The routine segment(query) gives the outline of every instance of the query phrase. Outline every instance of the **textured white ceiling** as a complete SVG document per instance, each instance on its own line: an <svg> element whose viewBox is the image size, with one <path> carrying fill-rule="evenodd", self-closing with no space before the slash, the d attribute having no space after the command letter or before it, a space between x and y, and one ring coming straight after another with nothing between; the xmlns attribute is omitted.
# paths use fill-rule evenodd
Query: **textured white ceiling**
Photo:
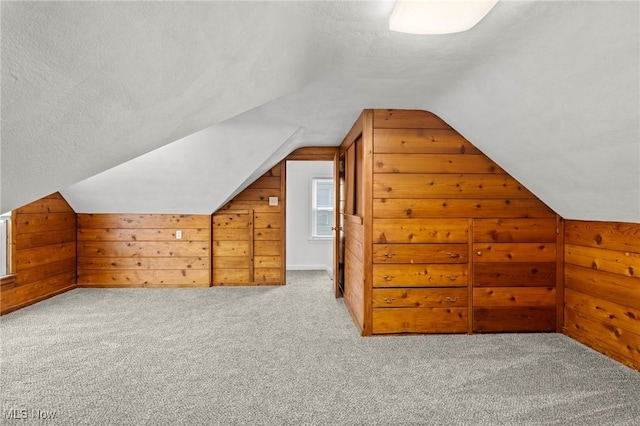
<svg viewBox="0 0 640 426"><path fill-rule="evenodd" d="M519 2L501 1L482 22L468 32L442 36L417 36L390 32L387 28L392 2L216 2L2 3L2 192L0 210L6 211L59 189L78 212L106 212L211 213L241 188L297 146L338 144L363 108L416 108L434 111L472 141L565 218L640 222L640 2Z"/></svg>

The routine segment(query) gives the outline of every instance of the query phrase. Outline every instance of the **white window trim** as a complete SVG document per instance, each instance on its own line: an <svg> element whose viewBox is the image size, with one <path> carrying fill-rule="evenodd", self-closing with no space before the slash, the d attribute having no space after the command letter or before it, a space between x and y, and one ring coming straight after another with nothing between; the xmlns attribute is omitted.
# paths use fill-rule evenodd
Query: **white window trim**
<svg viewBox="0 0 640 426"><path fill-rule="evenodd" d="M330 181L333 183L333 176L312 176L311 179L311 210L310 231L308 241L314 243L322 243L329 242L333 241L333 234L329 236L319 236L315 235L316 225L316 221L317 217L316 212L318 209L316 205L317 195L316 181ZM334 205L329 208L320 208L321 210L334 212Z"/></svg>
<svg viewBox="0 0 640 426"><path fill-rule="evenodd" d="M11 247L10 249L9 240L11 236L8 233L10 229L2 224L2 232L0 232L0 243L2 246L0 249L0 261L2 264L0 270L0 276L9 276L13 271L10 270L9 258ZM9 212L0 215L0 221L5 222L10 222L12 217L11 212Z"/></svg>

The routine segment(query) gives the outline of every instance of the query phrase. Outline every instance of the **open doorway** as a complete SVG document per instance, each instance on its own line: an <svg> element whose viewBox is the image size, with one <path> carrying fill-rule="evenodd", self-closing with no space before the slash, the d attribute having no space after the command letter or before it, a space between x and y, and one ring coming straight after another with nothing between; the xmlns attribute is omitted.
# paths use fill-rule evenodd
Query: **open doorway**
<svg viewBox="0 0 640 426"><path fill-rule="evenodd" d="M334 247L334 182L333 178L334 168L334 161L290 160L286 162L286 186L287 190L286 205L286 270L325 270L333 279Z"/></svg>
<svg viewBox="0 0 640 426"><path fill-rule="evenodd" d="M335 279L338 268L337 245L340 227L337 220L337 188L334 183L338 178L338 147L305 147L295 151L285 159L286 182L286 215L285 228L286 242L285 261L286 269L296 270L315 269L325 270L333 281L336 298L341 296Z"/></svg>

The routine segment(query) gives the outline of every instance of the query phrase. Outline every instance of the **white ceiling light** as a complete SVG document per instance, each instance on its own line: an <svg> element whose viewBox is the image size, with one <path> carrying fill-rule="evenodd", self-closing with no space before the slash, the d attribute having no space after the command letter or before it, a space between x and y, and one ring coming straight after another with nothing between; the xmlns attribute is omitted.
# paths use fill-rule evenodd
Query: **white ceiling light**
<svg viewBox="0 0 640 426"><path fill-rule="evenodd" d="M396 0L395 7L390 17L389 28L393 31L415 34L429 35L438 34L447 34L465 31L476 25L494 7L498 0L480 0L474 1L466 0Z"/></svg>

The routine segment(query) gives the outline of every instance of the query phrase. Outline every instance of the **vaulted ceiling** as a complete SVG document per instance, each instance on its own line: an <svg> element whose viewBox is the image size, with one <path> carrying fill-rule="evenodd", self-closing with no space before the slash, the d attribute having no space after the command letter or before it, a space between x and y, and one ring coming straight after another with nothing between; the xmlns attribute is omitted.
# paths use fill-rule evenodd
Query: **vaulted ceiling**
<svg viewBox="0 0 640 426"><path fill-rule="evenodd" d="M0 211L6 211L59 190L77 212L193 213L210 214L234 194L298 146L338 145L363 108L425 109L439 115L565 218L640 222L640 2L634 1L609 2L575 1L501 1L475 28L463 33L435 36L416 36L388 31L388 18L394 2L271 2L1 2L2 65Z"/></svg>

